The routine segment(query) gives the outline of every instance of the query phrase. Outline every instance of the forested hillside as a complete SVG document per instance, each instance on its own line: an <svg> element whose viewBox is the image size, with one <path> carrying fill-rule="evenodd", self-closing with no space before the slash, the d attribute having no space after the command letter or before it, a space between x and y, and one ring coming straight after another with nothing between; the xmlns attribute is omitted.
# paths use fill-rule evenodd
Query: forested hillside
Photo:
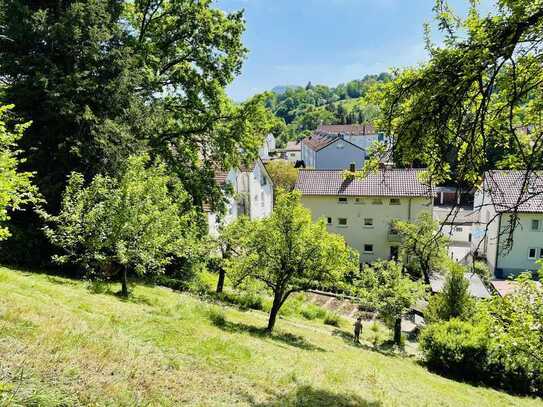
<svg viewBox="0 0 543 407"><path fill-rule="evenodd" d="M387 72L373 75L367 75L359 80L355 80L333 87L322 85L313 85L310 81L305 87L297 86L277 86L268 94L267 105L277 117L284 120L286 126L280 137L281 142L302 137L317 128L319 124L350 124L367 122L372 120L377 116L378 107L369 100L368 94L374 85L387 82L393 78Z"/></svg>

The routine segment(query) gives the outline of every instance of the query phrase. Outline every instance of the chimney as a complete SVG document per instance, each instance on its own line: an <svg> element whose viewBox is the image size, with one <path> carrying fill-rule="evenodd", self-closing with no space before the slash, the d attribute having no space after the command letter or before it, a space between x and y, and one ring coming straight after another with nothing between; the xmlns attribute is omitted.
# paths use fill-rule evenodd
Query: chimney
<svg viewBox="0 0 543 407"><path fill-rule="evenodd" d="M350 163L349 170L350 172L354 173L356 171L355 164L356 163Z"/></svg>

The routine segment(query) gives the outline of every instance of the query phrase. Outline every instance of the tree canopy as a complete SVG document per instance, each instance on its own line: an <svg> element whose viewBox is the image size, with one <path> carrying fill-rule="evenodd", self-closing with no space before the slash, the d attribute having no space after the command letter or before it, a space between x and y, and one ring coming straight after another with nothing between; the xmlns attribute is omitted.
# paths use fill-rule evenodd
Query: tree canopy
<svg viewBox="0 0 543 407"><path fill-rule="evenodd" d="M313 224L310 212L301 205L299 191L278 194L274 211L269 218L252 222L249 226L247 232L248 237L246 243L242 246L240 255L231 259L229 266L233 280L239 282L248 277L262 282L273 292L273 300L267 329L270 333L274 327L278 311L292 293L340 282L345 273L358 268L358 260L352 249L348 248L342 236L328 233L323 218Z"/></svg>
<svg viewBox="0 0 543 407"><path fill-rule="evenodd" d="M58 263L79 265L90 277L110 277L117 274L121 277L123 295L127 296L127 273L135 273L139 275L159 273L176 257L190 256L195 237L195 214L191 210L188 195L178 180L169 176L165 165L161 163L150 164L148 156L132 156L124 164L118 177L97 175L87 186L81 173L71 173L62 199L60 215L43 214L47 223L44 231L52 243L62 249L63 253L53 259Z"/></svg>
<svg viewBox="0 0 543 407"><path fill-rule="evenodd" d="M8 105L4 106L0 106L0 214L0 240L4 240L11 235L4 223L10 219L9 212L15 210L19 209L24 205L36 201L38 197L36 189L31 182L32 174L29 172L20 172L18 169L20 162L19 156L20 152L17 148L16 142L23 136L25 131L32 123L27 123L16 125L14 129L10 130L4 118L6 114L13 106Z"/></svg>

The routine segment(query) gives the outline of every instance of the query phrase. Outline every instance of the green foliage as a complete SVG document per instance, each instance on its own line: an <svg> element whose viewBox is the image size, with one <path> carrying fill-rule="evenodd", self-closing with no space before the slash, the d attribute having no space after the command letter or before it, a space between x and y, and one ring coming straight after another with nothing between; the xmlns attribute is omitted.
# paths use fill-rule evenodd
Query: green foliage
<svg viewBox="0 0 543 407"><path fill-rule="evenodd" d="M255 97L242 104L234 104L223 90L239 74L246 51L242 44L244 25L243 12L224 13L210 1L168 0L133 1L97 0L68 1L60 3L6 0L0 4L0 75L2 79L2 97L16 106L14 112L23 120L34 121L21 142L25 161L23 170L35 172L35 181L47 202L45 209L52 213L58 212L67 176L74 171L89 179L98 174L116 178L129 156L148 152L154 159L157 155L181 181L196 209L205 201L221 204L223 193L213 181L213 164L228 168L255 157L265 135L282 125L264 105L264 96ZM40 220L28 215L19 215L11 221L21 230L12 245L3 246L1 256L22 259L35 252L48 257L52 250L30 232L41 228Z"/></svg>
<svg viewBox="0 0 543 407"><path fill-rule="evenodd" d="M456 319L432 324L422 330L419 343L426 362L432 367L469 379L479 379L481 374L485 371L488 344L488 331L485 327Z"/></svg>
<svg viewBox="0 0 543 407"><path fill-rule="evenodd" d="M392 226L400 235L402 239L400 254L408 269L414 276L423 277L426 284L430 284L430 276L432 272L442 269L447 256L447 238L443 234L439 233L439 223L433 220L431 213L422 213L415 222L411 222L399 220L394 221Z"/></svg>
<svg viewBox="0 0 543 407"><path fill-rule="evenodd" d="M289 161L285 160L273 160L265 164L266 168L272 180L275 189L282 189L285 191L290 191L294 188L298 175L298 169L293 166Z"/></svg>
<svg viewBox="0 0 543 407"><path fill-rule="evenodd" d="M268 330L272 331L275 321L275 317L286 300L292 293L304 291L319 285L333 284L341 280L346 272L356 269L358 262L353 252L346 244L341 236L328 233L323 220L313 223L309 211L301 205L299 192L295 191L289 193L283 192L278 195L274 211L269 218L252 222L248 225L246 233L248 237L239 256L230 259L229 266L232 280L239 282L247 278L254 279L266 285L274 293L274 300L270 314Z"/></svg>
<svg viewBox="0 0 543 407"><path fill-rule="evenodd" d="M479 276L484 282L488 284L492 278L492 274L488 265L485 261L476 261L473 263L473 267L472 269L473 273Z"/></svg>
<svg viewBox="0 0 543 407"><path fill-rule="evenodd" d="M37 192L35 187L31 184L32 173L19 171L21 159L19 158L20 152L17 148L17 143L22 137L25 131L31 123L20 124L15 126L13 130L10 130L4 118L9 111L13 106L12 105L0 106L0 215L0 240L4 240L11 235L7 227L3 226L10 218L9 212L20 209L27 204L37 202Z"/></svg>
<svg viewBox="0 0 543 407"><path fill-rule="evenodd" d="M486 304L482 303L470 321L462 321L456 318L447 321L432 323L424 329L421 335L420 345L426 361L435 368L466 379L481 381L496 386L527 394L543 395L543 344L541 334L543 323L543 290L530 280L527 274L518 278L519 288L515 292L504 297L495 297Z"/></svg>
<svg viewBox="0 0 543 407"><path fill-rule="evenodd" d="M218 327L222 327L226 325L226 317L224 312L220 307L216 306L210 306L207 311L207 314L209 319L212 323L214 325Z"/></svg>
<svg viewBox="0 0 543 407"><path fill-rule="evenodd" d="M387 326L396 330L398 329L397 323L411 308L415 302L424 297L424 285L419 282L412 281L410 277L404 274L402 270L403 266L395 261L378 261L369 266L366 265L355 280L354 284L363 305L376 310ZM395 339L400 340L398 332L395 332Z"/></svg>
<svg viewBox="0 0 543 407"><path fill-rule="evenodd" d="M52 243L62 249L64 254L54 257L55 262L79 265L91 276L108 277L122 270L133 272L139 275L160 273L176 257L192 255L193 226L194 214L185 208L188 197L179 182L170 176L164 164L158 163L150 164L148 156L136 156L128 159L119 176L115 178L98 175L86 186L82 174L74 173L69 178L59 214L54 216L43 213L46 223L45 232Z"/></svg>
<svg viewBox="0 0 543 407"><path fill-rule="evenodd" d="M540 141L542 132L540 116L543 94L540 84L543 77L542 51L538 44L542 41L543 4L542 0L499 0L489 14L479 15L477 1L472 2L467 18L463 20L456 16L445 0L435 0L435 9L439 28L446 38L439 46L426 39L430 60L421 66L397 71L393 80L383 85L382 90L374 99L384 113L381 125L384 132L395 137L396 161L404 164L417 163L425 165L436 183L452 180L467 189L478 186L484 171L497 168L536 169L543 165L543 145Z"/></svg>
<svg viewBox="0 0 543 407"><path fill-rule="evenodd" d="M428 322L445 321L455 318L462 320L469 320L473 315L475 311L475 300L469 292L469 282L464 275L465 271L464 267L454 262L450 262L446 276L443 291L432 296L429 301L428 307L425 311L424 317Z"/></svg>

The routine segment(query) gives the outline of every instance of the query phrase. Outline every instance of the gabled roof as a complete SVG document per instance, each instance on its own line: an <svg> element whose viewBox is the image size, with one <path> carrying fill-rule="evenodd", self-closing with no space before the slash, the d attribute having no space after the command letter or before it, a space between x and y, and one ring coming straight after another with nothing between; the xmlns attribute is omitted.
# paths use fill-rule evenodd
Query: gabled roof
<svg viewBox="0 0 543 407"><path fill-rule="evenodd" d="M344 170L326 170L300 169L295 188L300 191L305 195L330 196L371 196L394 197L431 197L433 192L431 187L422 183L419 179L422 169L382 169L377 172L368 174L364 179L357 178L350 180L344 178Z"/></svg>
<svg viewBox="0 0 543 407"><path fill-rule="evenodd" d="M372 135L377 133L371 124L352 124L350 125L322 125L317 128L316 133L319 134L338 134L361 135Z"/></svg>
<svg viewBox="0 0 543 407"><path fill-rule="evenodd" d="M491 298L491 293L485 285L481 278L477 274L466 272L464 274L464 278L469 281L469 285L468 289L471 295L477 298ZM430 277L430 285L433 293L442 292L445 284L445 277L439 274L435 274Z"/></svg>
<svg viewBox="0 0 543 407"><path fill-rule="evenodd" d="M483 192L489 194L492 202L497 212L543 213L543 171L534 171L528 174L525 170L493 170L485 173L483 188Z"/></svg>
<svg viewBox="0 0 543 407"><path fill-rule="evenodd" d="M304 138L302 143L315 151L319 151L331 144L335 142L340 141L350 144L359 149L363 151L363 148L349 141L339 137L336 135L314 135Z"/></svg>

